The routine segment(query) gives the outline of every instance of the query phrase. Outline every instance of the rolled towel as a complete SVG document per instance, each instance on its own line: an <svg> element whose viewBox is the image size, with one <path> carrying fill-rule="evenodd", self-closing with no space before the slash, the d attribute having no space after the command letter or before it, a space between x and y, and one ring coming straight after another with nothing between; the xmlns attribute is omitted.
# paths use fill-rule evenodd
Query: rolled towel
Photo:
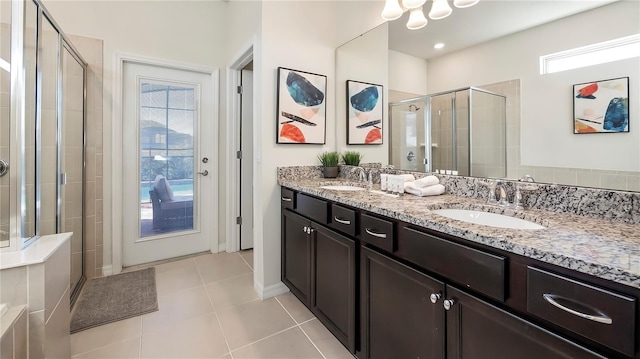
<svg viewBox="0 0 640 359"><path fill-rule="evenodd" d="M431 196L440 195L444 193L445 191L445 187L440 184L436 184L438 185L434 185L427 187L422 188L410 187L405 187L405 191L410 194L422 197L425 196Z"/></svg>
<svg viewBox="0 0 640 359"><path fill-rule="evenodd" d="M416 180L414 186L417 188L422 188L434 185L439 184L439 180L437 176L430 175L423 178Z"/></svg>
<svg viewBox="0 0 640 359"><path fill-rule="evenodd" d="M403 178L405 182L408 182L415 181L415 179L414 175L410 174L400 174L402 175L398 175L398 176Z"/></svg>

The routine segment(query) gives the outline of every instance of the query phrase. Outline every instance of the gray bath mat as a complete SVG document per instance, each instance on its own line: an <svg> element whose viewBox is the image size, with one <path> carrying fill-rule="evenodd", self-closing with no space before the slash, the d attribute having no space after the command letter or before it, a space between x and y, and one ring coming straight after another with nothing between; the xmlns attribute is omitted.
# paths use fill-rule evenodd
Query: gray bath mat
<svg viewBox="0 0 640 359"><path fill-rule="evenodd" d="M90 280L86 283L72 316L71 323L71 334L80 331L158 310L157 296L155 278L155 267Z"/></svg>

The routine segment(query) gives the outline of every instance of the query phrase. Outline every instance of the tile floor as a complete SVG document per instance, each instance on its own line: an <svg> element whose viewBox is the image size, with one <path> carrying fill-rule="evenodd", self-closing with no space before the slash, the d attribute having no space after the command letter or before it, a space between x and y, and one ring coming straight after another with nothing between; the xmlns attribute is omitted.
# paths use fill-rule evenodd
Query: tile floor
<svg viewBox="0 0 640 359"><path fill-rule="evenodd" d="M261 301L253 289L252 251L244 251L236 253L205 254L155 266L159 311L79 332L71 336L71 347L73 358L219 358L229 359L250 358L289 358L293 359L312 358L354 358L294 295L288 293Z"/></svg>

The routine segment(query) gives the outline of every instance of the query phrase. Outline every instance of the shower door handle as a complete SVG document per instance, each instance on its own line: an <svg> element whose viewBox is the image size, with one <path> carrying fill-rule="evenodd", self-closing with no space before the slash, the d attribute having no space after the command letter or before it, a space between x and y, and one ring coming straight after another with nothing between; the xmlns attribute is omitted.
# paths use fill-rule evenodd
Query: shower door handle
<svg viewBox="0 0 640 359"><path fill-rule="evenodd" d="M0 159L0 177L1 177L8 173L9 169L9 163L4 160Z"/></svg>

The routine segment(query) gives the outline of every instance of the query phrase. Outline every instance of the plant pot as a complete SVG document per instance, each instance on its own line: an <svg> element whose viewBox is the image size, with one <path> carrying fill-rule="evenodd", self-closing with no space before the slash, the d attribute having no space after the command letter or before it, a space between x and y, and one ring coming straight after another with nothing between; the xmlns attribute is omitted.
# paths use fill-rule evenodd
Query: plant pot
<svg viewBox="0 0 640 359"><path fill-rule="evenodd" d="M336 178L338 175L338 167L324 167L323 169L323 173L325 178Z"/></svg>

